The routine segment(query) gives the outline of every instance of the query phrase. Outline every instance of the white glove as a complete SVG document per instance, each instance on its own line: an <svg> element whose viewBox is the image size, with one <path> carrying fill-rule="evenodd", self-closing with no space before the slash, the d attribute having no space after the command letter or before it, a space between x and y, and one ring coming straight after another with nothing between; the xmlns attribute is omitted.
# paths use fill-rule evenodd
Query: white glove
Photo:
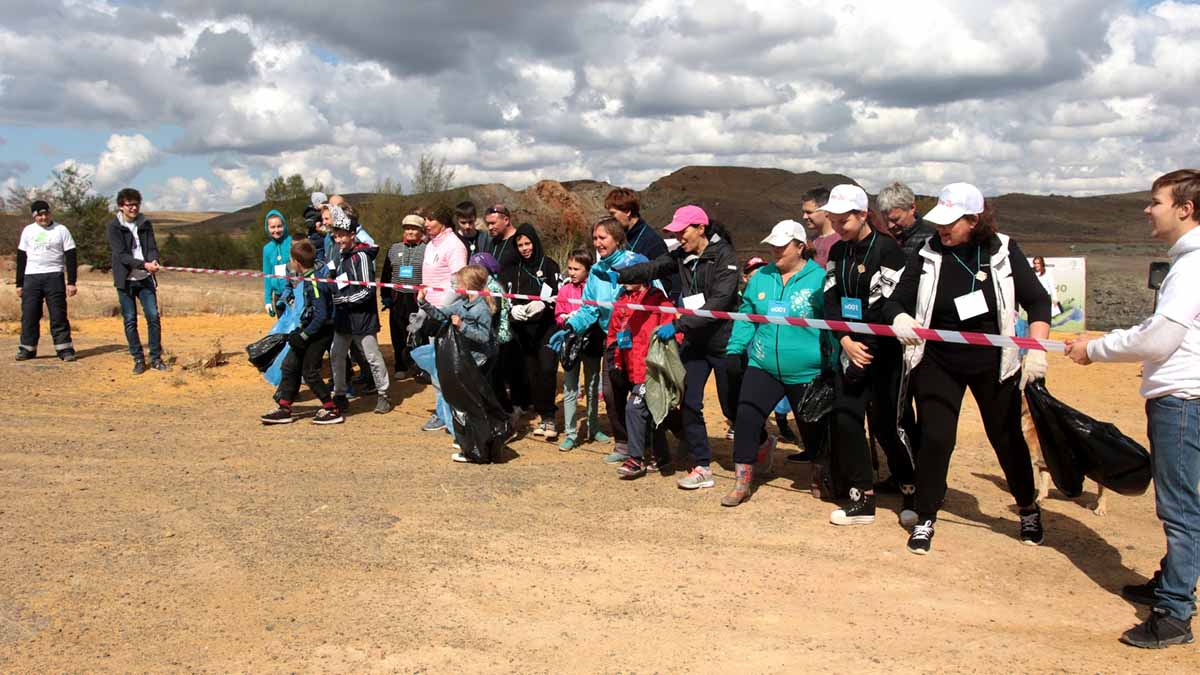
<svg viewBox="0 0 1200 675"><path fill-rule="evenodd" d="M513 319L517 321L525 321L528 319L527 310L528 305L515 305L510 309L510 314Z"/></svg>
<svg viewBox="0 0 1200 675"><path fill-rule="evenodd" d="M267 302L264 306L267 313L271 316L275 316L273 304Z"/></svg>
<svg viewBox="0 0 1200 675"><path fill-rule="evenodd" d="M526 309L526 315L527 319L532 320L542 313L546 308L546 302L540 301L533 301L525 305Z"/></svg>
<svg viewBox="0 0 1200 675"><path fill-rule="evenodd" d="M1045 379L1047 371L1047 357L1046 352L1038 350L1031 350L1026 353L1022 363L1022 369L1020 383L1019 387L1023 390L1028 383Z"/></svg>
<svg viewBox="0 0 1200 675"><path fill-rule="evenodd" d="M913 329L921 326L913 317L906 313L901 313L895 317L891 327L896 331L901 342L907 346L916 346L923 340L915 334Z"/></svg>

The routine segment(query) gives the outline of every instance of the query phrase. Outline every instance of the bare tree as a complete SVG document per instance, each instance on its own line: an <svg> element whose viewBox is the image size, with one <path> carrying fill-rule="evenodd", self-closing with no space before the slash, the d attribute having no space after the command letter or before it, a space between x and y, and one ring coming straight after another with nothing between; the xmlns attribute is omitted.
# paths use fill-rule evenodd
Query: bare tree
<svg viewBox="0 0 1200 675"><path fill-rule="evenodd" d="M376 183L374 191L377 194L383 194L401 196L404 194L402 185L399 179L395 179L389 176Z"/></svg>
<svg viewBox="0 0 1200 675"><path fill-rule="evenodd" d="M422 154L418 160L416 175L413 180L412 189L412 194L422 194L449 191L454 185L455 169L446 167L444 158L435 158L431 155Z"/></svg>

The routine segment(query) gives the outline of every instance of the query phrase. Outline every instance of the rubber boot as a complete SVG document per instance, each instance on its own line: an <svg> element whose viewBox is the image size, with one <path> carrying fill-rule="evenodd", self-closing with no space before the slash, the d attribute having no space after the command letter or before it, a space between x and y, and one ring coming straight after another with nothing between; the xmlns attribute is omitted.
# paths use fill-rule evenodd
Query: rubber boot
<svg viewBox="0 0 1200 675"><path fill-rule="evenodd" d="M754 464L735 464L736 482L733 490L723 497L721 501L722 506L733 507L738 505L747 500L751 493L751 489L754 473Z"/></svg>

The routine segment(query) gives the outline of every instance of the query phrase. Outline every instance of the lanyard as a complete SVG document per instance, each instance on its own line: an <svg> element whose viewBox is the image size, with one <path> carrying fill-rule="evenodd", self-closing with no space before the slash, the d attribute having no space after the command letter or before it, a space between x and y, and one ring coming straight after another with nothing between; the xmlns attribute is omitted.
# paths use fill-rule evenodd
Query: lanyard
<svg viewBox="0 0 1200 675"><path fill-rule="evenodd" d="M647 228L643 222L642 228L637 237L629 247L631 250L635 250L643 235L644 235Z"/></svg>
<svg viewBox="0 0 1200 675"><path fill-rule="evenodd" d="M499 251L495 253L495 255L497 262L501 262L503 254L507 246L508 242L512 237L509 237L509 239L503 239ZM513 236L515 237L515 233Z"/></svg>
<svg viewBox="0 0 1200 675"><path fill-rule="evenodd" d="M967 266L957 254L952 252L952 255L959 264L970 274L972 279L971 284L971 293L975 292L979 273L981 270L981 247L977 247L977 255L976 268L974 272Z"/></svg>
<svg viewBox="0 0 1200 675"><path fill-rule="evenodd" d="M543 279L530 272L524 265L521 265L521 270L528 276L534 280L539 286L544 283ZM540 272L542 270L542 266L544 263L544 254L541 259L537 268Z"/></svg>
<svg viewBox="0 0 1200 675"><path fill-rule="evenodd" d="M692 278L690 282L691 291L691 295L695 295L696 291L697 281L697 271L700 260L698 257L696 261L692 266L691 273L692 271Z"/></svg>
<svg viewBox="0 0 1200 675"><path fill-rule="evenodd" d="M843 257L842 271L844 288L849 291L849 266L847 262L850 258L850 254L853 253L853 245L851 245L848 252ZM868 258L878 235L878 232L873 232L872 237L867 250L863 258L864 263ZM859 272L855 280L854 291L850 297L857 297L857 295L863 272ZM857 257L855 253L852 262L857 262Z"/></svg>

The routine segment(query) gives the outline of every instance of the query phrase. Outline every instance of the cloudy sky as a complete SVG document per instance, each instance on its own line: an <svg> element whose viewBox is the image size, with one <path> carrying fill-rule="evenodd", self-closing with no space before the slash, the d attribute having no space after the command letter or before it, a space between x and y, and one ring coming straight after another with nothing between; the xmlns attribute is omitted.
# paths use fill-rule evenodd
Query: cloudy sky
<svg viewBox="0 0 1200 675"><path fill-rule="evenodd" d="M0 183L39 184L54 168L73 161L94 174L98 188L110 194L127 183L140 187L152 208L227 210L257 202L271 176L300 172L347 191L368 190L387 176L408 186L417 157L425 152L445 159L463 183L502 182L519 189L541 179L595 178L639 188L684 164L735 165L845 172L873 191L897 178L929 194L948 181L972 180L990 195L1015 191L1079 195L1144 189L1162 171L1200 163L1200 4L1122 0L906 0L768 0L600 2L525 0L406 2L343 0L337 3L213 0L0 0Z"/></svg>

